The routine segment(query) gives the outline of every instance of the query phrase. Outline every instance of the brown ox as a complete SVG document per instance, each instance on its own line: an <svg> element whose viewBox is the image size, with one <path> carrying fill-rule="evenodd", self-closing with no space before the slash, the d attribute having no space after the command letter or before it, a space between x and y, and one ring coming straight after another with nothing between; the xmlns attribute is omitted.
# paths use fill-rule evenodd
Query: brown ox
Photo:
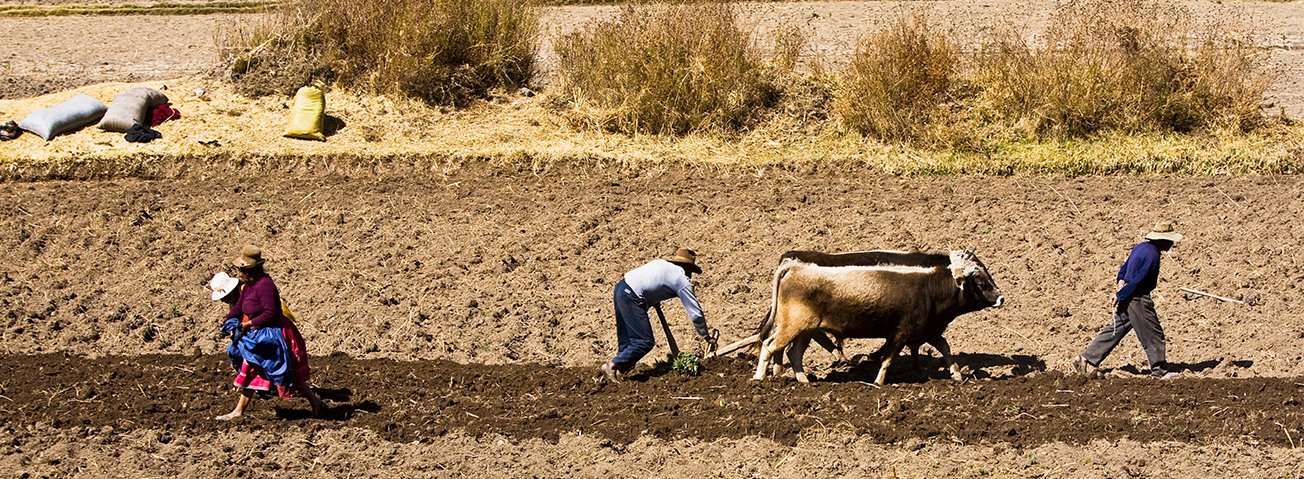
<svg viewBox="0 0 1304 479"><path fill-rule="evenodd" d="M785 263L776 271L774 328L762 340L755 379L764 379L769 362L785 351L798 381L808 382L802 363L802 357L811 340L825 334L838 338L885 338L884 346L878 351L882 362L875 384L883 384L888 366L903 347L941 337L947 326L959 315L1002 305L1004 298L985 267L971 251L951 252L949 265L929 267L892 266L857 266L825 267L796 262Z"/></svg>
<svg viewBox="0 0 1304 479"><path fill-rule="evenodd" d="M877 250L841 253L826 253L811 251L791 250L781 255L780 266L789 262L799 262L819 266L913 266L924 267L947 266L951 263L947 254L935 254L889 250ZM949 346L944 337L939 336L921 342L908 344L916 372L922 374L918 354L919 347L924 343L931 344L939 353L954 379L961 380L959 369L952 360ZM823 335L816 335L811 338L834 355L836 360L845 363L850 363L843 350L844 338L835 337L830 339ZM772 304L754 338L767 337L773 325L775 303ZM782 373L782 360L773 362L775 376ZM871 355L872 358L881 358L884 351L880 350ZM776 286L782 277L776 274L775 278ZM759 338L755 344L759 350Z"/></svg>

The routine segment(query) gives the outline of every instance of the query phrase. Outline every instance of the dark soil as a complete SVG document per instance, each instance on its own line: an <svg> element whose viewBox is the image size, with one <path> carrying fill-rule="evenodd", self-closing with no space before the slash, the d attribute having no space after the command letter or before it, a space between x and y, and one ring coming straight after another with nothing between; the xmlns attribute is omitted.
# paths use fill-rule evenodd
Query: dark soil
<svg viewBox="0 0 1304 479"><path fill-rule="evenodd" d="M309 419L306 401L259 400L248 416L229 423L212 420L232 408L231 370L223 356L154 355L89 359L59 354L0 357L4 401L0 416L9 435L39 423L59 428L171 431L193 435L256 424L265 433L294 429L365 428L393 442L436 441L454 429L475 435L496 434L515 440L541 439L555 443L561 435L581 430L623 447L641 437L715 439L760 436L793 446L803 430L833 423L849 427L864 439L887 444L944 437L968 443L1004 442L1019 448L1054 442L1085 444L1093 440L1176 441L1208 442L1220 438L1250 437L1281 446L1291 446L1278 424L1304 424L1304 412L1299 407L1300 386L1289 380L1273 379L1091 379L1054 373L960 383L942 378L875 389L863 382L872 379L876 368L866 365L838 371L822 382L805 385L788 380L748 381L750 361L743 359L708 361L703 375L691 378L662 368L643 367L617 386L596 379L596 368L560 368L531 364L497 366L434 361L357 360L340 354L315 359L318 392L332 406L324 419Z"/></svg>

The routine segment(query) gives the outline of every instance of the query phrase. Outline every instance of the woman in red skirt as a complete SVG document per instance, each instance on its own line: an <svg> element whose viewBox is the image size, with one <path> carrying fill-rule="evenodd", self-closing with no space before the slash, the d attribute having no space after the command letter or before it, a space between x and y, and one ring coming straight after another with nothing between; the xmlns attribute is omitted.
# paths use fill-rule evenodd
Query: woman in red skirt
<svg viewBox="0 0 1304 479"><path fill-rule="evenodd" d="M234 383L241 391L234 410L215 419L228 420L241 416L253 400L256 391L269 391L274 387L281 398L305 397L310 402L314 417L320 417L327 409L326 404L310 388L310 370L305 342L293 322L293 316L285 306L274 283L263 269L264 260L258 247L250 245L244 247L234 263L238 270L236 279L219 272L210 282L213 300L220 300L231 305L223 325L223 332L232 334L232 343L227 349L232 365L237 371Z"/></svg>

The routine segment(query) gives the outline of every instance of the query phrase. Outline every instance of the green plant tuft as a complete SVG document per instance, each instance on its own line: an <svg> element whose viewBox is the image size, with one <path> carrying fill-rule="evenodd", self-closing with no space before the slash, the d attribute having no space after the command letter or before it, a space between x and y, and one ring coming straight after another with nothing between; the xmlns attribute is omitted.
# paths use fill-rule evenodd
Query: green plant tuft
<svg viewBox="0 0 1304 479"><path fill-rule="evenodd" d="M676 372L683 375L696 376L700 375L702 369L699 358L695 355L690 353L681 351L677 356L670 356L671 364L671 369Z"/></svg>

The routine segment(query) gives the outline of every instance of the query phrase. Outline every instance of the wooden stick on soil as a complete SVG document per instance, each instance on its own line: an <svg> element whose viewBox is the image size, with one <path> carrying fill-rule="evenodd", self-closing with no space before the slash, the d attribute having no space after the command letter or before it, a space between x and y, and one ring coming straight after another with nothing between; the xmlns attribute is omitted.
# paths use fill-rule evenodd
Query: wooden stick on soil
<svg viewBox="0 0 1304 479"><path fill-rule="evenodd" d="M659 304L654 306L655 311L659 319L663 329L666 339L671 350L671 355L677 357L679 353L679 348L662 311Z"/></svg>
<svg viewBox="0 0 1304 479"><path fill-rule="evenodd" d="M1221 189L1221 188L1215 187L1217 191L1218 191L1223 194L1224 198L1225 197L1239 208L1241 208L1241 205L1233 199L1226 193Z"/></svg>
<svg viewBox="0 0 1304 479"><path fill-rule="evenodd" d="M1232 302L1240 304L1243 304L1243 302L1238 300L1227 298L1196 290L1183 287L1179 287L1180 290L1221 300L1227 302Z"/></svg>
<svg viewBox="0 0 1304 479"><path fill-rule="evenodd" d="M752 344L759 340L759 335L754 334L729 345L719 348L715 351L707 354L702 358L705 359L724 355Z"/></svg>
<svg viewBox="0 0 1304 479"><path fill-rule="evenodd" d="M1082 215L1080 211L1073 200L1067 197L1062 194L1052 186L1051 187L1052 191L1056 194L1070 203L1070 204L1078 215Z"/></svg>

